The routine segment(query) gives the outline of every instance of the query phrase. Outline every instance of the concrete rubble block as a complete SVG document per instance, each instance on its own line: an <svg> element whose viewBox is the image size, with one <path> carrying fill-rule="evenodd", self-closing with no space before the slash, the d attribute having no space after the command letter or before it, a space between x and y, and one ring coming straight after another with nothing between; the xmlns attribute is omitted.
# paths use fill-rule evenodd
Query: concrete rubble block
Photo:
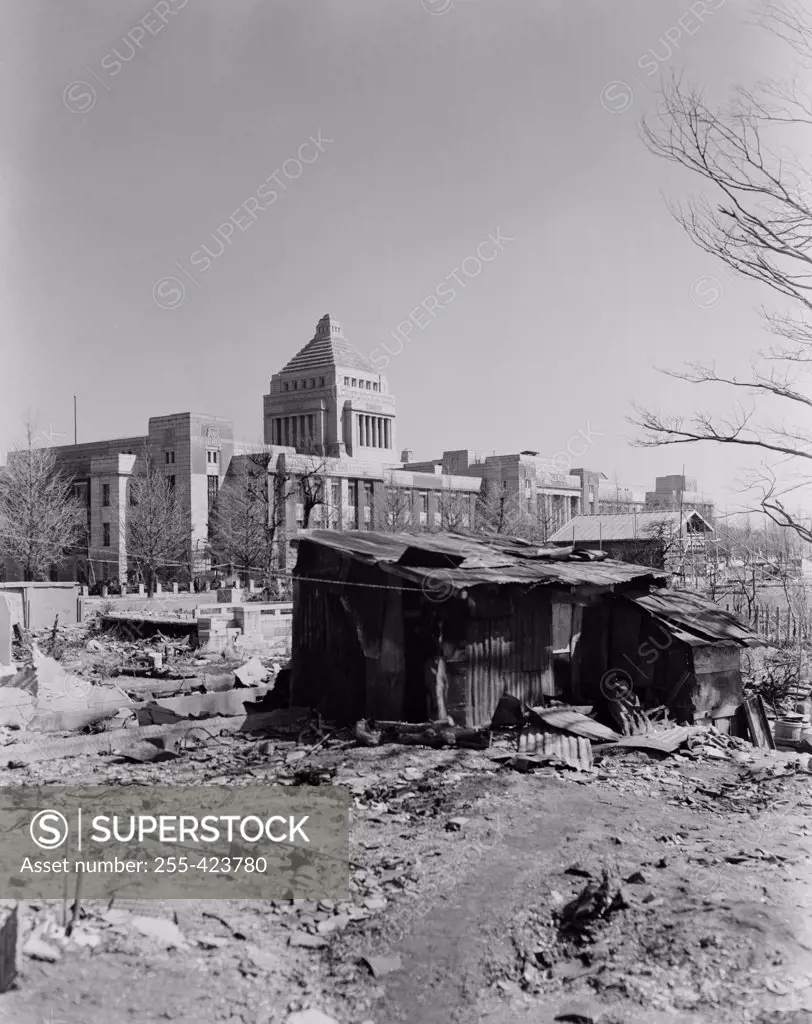
<svg viewBox="0 0 812 1024"><path fill-rule="evenodd" d="M262 613L261 608L256 606L247 605L238 607L234 609L234 624L246 634L262 633Z"/></svg>
<svg viewBox="0 0 812 1024"><path fill-rule="evenodd" d="M254 686L266 680L269 674L268 670L257 657L253 657L248 661L234 670L234 674L238 681L245 687L249 687Z"/></svg>
<svg viewBox="0 0 812 1024"><path fill-rule="evenodd" d="M21 727L34 731L69 731L78 730L96 722L114 717L120 709L131 706L132 702L122 690L115 686L96 686L89 681L66 671L58 661L45 656L35 647L33 668L24 670L7 680L5 686L0 686L0 724Z"/></svg>

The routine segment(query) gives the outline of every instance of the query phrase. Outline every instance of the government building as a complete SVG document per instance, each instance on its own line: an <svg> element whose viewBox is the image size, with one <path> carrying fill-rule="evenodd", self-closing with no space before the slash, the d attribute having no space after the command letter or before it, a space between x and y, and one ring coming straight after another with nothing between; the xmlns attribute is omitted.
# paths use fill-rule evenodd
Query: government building
<svg viewBox="0 0 812 1024"><path fill-rule="evenodd" d="M314 336L271 378L263 402L263 445L249 446L236 441L230 419L191 411L149 418L144 435L54 447L59 469L73 480L73 489L87 512L82 545L52 573L54 579L77 579L87 583L125 578L135 568L127 552L127 518L131 508L130 482L149 460L167 479L189 521L188 551L165 575L183 580L213 568L212 536L213 516L230 489L244 486L247 473L265 475L267 516L274 518L275 565L284 571L291 565L290 541L299 529L467 531L475 528L512 534L543 543L576 515L632 510L638 496L609 487L604 474L571 466L589 447L581 438L572 438L564 450L546 458L534 451L484 457L468 449L448 450L438 459L415 463L408 448L398 453L396 404L386 379L345 335L338 321L328 314L319 319ZM657 493L645 496L661 503L697 486L679 478L658 478Z"/></svg>

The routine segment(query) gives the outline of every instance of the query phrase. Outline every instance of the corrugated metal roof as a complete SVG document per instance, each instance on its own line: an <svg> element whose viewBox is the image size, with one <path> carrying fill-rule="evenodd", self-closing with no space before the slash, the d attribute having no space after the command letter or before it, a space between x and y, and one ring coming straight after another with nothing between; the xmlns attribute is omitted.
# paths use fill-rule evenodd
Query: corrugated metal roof
<svg viewBox="0 0 812 1024"><path fill-rule="evenodd" d="M573 543L573 537L576 542L594 542L620 540L637 540L651 538L655 531L669 526L678 532L681 518L684 524L688 519L698 519L710 530L709 524L694 510L687 510L682 513L676 511L652 511L648 512L580 515L575 517L554 533L550 539L550 543Z"/></svg>
<svg viewBox="0 0 812 1024"><path fill-rule="evenodd" d="M602 561L566 560L547 558L537 548L521 549L512 541L481 543L476 539L447 534L417 535L360 531L345 532L315 530L299 532L298 543L309 542L349 553L370 564L375 564L400 577L421 584L427 579L437 579L439 572L445 585L455 590L490 584L557 585L569 586L584 585L607 587L635 582L650 584L665 582L669 574L651 568L607 559Z"/></svg>
<svg viewBox="0 0 812 1024"><path fill-rule="evenodd" d="M684 591L664 590L643 596L627 598L670 627L679 638L694 644L705 641L734 643L743 646L760 646L764 644L764 640L735 616L698 594Z"/></svg>

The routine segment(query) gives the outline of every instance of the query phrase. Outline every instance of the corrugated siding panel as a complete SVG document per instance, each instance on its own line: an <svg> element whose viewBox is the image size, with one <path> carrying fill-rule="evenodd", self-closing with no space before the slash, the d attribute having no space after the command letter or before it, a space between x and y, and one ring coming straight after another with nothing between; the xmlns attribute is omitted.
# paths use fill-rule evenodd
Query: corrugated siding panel
<svg viewBox="0 0 812 1024"><path fill-rule="evenodd" d="M473 727L489 724L501 694L506 692L531 705L539 703L552 686L551 639L551 608L549 596L539 590L515 598L512 615L495 618L471 618L468 625L467 666L468 711L466 724Z"/></svg>
<svg viewBox="0 0 812 1024"><path fill-rule="evenodd" d="M292 705L314 708L327 718L346 722L363 716L366 681L365 662L352 620L342 605L340 595L327 585L295 580L291 689Z"/></svg>

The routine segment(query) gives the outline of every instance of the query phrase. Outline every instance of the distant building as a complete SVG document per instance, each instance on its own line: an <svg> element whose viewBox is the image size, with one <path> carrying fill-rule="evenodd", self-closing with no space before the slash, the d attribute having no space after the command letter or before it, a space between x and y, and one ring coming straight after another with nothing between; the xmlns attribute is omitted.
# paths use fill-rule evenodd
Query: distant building
<svg viewBox="0 0 812 1024"><path fill-rule="evenodd" d="M502 501L509 503L507 532L516 525L542 542L562 525L586 509L597 508L597 488L600 474L582 469L572 471L563 460L541 456L539 452L526 449L518 453L482 457L471 449L443 451L442 458L422 463L408 463L411 470L469 476L481 480L481 503L492 509Z"/></svg>
<svg viewBox="0 0 812 1024"><path fill-rule="evenodd" d="M289 542L305 521L302 480L316 480L320 501L311 511L307 525L343 530L466 530L473 526L480 486L479 478L401 464L396 455L395 401L384 379L346 338L336 320L328 314L320 319L314 337L272 378L263 402L264 444L259 446L267 463L268 511L278 518L278 564L284 568L289 562ZM129 482L148 458L169 480L189 521L189 551L174 573L179 579L210 567L210 527L219 496L226 488L238 486L241 474L256 447L235 444L232 421L221 417L189 412L150 418L145 435L54 447L58 468L73 479L73 489L87 512L85 535L79 548L54 571L55 578L88 581L123 579L133 567L127 551L127 518L130 505ZM10 579L18 575L18 566L5 565Z"/></svg>
<svg viewBox="0 0 812 1024"><path fill-rule="evenodd" d="M699 491L696 479L679 474L655 478L655 490L646 492L645 503L647 509L680 510L695 509L703 518L712 523L715 517L715 509L714 502Z"/></svg>
<svg viewBox="0 0 812 1024"><path fill-rule="evenodd" d="M660 510L641 512L585 515L576 517L550 537L550 543L557 546L601 550L612 559L662 569L678 575L699 577L706 574L708 560L711 556L712 525L693 509L686 512Z"/></svg>

